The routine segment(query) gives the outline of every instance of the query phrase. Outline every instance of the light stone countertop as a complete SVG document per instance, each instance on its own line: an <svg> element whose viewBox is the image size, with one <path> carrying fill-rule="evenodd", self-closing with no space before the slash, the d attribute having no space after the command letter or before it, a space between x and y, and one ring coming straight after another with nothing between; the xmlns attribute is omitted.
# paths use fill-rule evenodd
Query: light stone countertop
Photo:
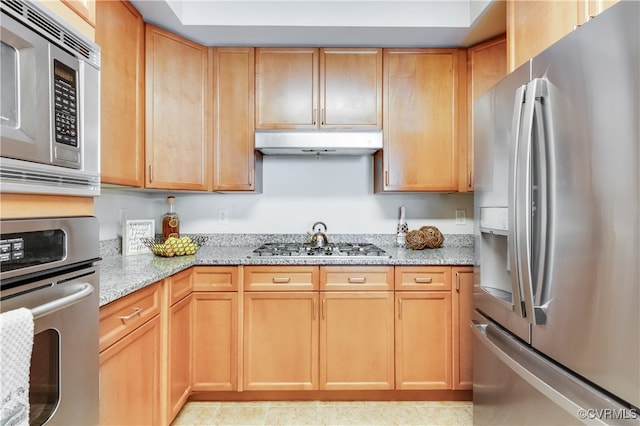
<svg viewBox="0 0 640 426"><path fill-rule="evenodd" d="M196 255L167 258L158 257L151 254L124 256L120 254L106 254L98 263L100 274L99 304L102 306L194 265L366 265L474 265L474 251L472 245L443 246L437 249L414 250L399 248L394 246L378 245L392 257L383 259L377 258L369 259L363 258L333 257L294 258L250 257L256 245L228 246L219 246L205 245L199 249Z"/></svg>

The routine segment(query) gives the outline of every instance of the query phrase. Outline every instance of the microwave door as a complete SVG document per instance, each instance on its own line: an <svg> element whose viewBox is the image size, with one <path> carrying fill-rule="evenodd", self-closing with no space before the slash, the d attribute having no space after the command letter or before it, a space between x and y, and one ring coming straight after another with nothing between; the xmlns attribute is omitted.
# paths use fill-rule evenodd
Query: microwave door
<svg viewBox="0 0 640 426"><path fill-rule="evenodd" d="M8 16L3 16L1 35L2 101L0 128L2 156L15 159L46 164L56 164L73 168L81 168L80 143L77 115L79 64L77 59ZM64 95L72 93L71 102L75 97L75 104L69 104L69 99L60 100L61 91ZM67 134L75 134L73 141ZM65 139L59 141L61 132Z"/></svg>

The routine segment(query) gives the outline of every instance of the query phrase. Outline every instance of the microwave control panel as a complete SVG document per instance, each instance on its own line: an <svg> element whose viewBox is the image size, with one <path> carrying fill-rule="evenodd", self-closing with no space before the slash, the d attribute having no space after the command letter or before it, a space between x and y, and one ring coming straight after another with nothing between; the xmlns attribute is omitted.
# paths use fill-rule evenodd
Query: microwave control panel
<svg viewBox="0 0 640 426"><path fill-rule="evenodd" d="M78 115L76 85L76 71L54 59L54 104L55 126L55 141L62 144L74 147L78 147L77 127Z"/></svg>

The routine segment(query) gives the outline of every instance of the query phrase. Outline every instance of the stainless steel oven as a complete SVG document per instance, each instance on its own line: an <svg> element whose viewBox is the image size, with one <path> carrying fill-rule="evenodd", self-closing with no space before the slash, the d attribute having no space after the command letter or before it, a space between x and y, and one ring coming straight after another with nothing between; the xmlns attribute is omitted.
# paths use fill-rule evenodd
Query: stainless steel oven
<svg viewBox="0 0 640 426"><path fill-rule="evenodd" d="M29 424L34 425L89 425L98 423L98 313L99 273L95 264L99 257L99 225L95 217L1 220L0 225L1 292L0 313L24 307L32 311L34 322L34 335L29 378Z"/></svg>
<svg viewBox="0 0 640 426"><path fill-rule="evenodd" d="M98 46L39 5L31 2L2 0L0 4L1 16L0 24L1 82L2 95L0 106L0 181L3 192L40 193L75 195L99 195L99 155L100 50Z"/></svg>

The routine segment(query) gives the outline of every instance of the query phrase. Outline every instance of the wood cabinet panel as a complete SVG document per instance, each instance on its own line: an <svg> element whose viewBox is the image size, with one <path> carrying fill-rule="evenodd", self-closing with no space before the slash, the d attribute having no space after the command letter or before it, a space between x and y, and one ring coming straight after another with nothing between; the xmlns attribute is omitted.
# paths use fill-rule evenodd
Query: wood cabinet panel
<svg viewBox="0 0 640 426"><path fill-rule="evenodd" d="M101 48L101 138L100 142L101 154L101 182L106 183L142 187L144 182L144 22L140 13L127 1L98 1L96 7L96 42Z"/></svg>
<svg viewBox="0 0 640 426"><path fill-rule="evenodd" d="M210 119L211 94L209 89L208 48L151 25L146 23L146 166L146 188L206 190L210 187Z"/></svg>
<svg viewBox="0 0 640 426"><path fill-rule="evenodd" d="M397 310L396 317L396 389L452 389L452 341L451 292L432 291L425 292L395 292Z"/></svg>
<svg viewBox="0 0 640 426"><path fill-rule="evenodd" d="M246 292L244 296L244 327L243 332L244 338L243 377L244 390L305 390L318 389L318 292Z"/></svg>
<svg viewBox="0 0 640 426"><path fill-rule="evenodd" d="M238 389L238 293L222 292L196 292L192 294L193 318L193 333L192 337L193 357L193 369L192 390L197 391L234 391Z"/></svg>
<svg viewBox="0 0 640 426"><path fill-rule="evenodd" d="M395 269L395 290L412 290L425 291L438 290L442 291L451 289L451 266L397 266Z"/></svg>
<svg viewBox="0 0 640 426"><path fill-rule="evenodd" d="M361 290L377 290L382 291L389 290L393 290L393 280L394 275L392 266L364 266L360 267L354 266L324 266L320 268L320 290L344 290L348 291Z"/></svg>
<svg viewBox="0 0 640 426"><path fill-rule="evenodd" d="M460 192L474 191L474 176L473 172L474 150L473 134L474 120L474 101L494 85L502 78L507 75L507 56L506 37L503 35L469 48L467 52L467 73L468 119L469 123L466 148L464 153L461 157L459 187Z"/></svg>
<svg viewBox="0 0 640 426"><path fill-rule="evenodd" d="M244 283L246 291L285 291L318 290L318 286L319 266L279 266L244 266Z"/></svg>
<svg viewBox="0 0 640 426"><path fill-rule="evenodd" d="M106 349L100 352L99 358L100 368L100 425L151 425L160 424L160 406L161 394L159 373L160 369L160 316L156 316L130 333L122 339Z"/></svg>
<svg viewBox="0 0 640 426"><path fill-rule="evenodd" d="M458 187L458 179L459 100L460 52L456 49L384 49L383 93L384 149L375 154L375 191L455 191Z"/></svg>
<svg viewBox="0 0 640 426"><path fill-rule="evenodd" d="M320 351L320 389L332 390L343 389L394 389L394 305L393 292L376 292L365 291L361 292L321 292Z"/></svg>
<svg viewBox="0 0 640 426"><path fill-rule="evenodd" d="M169 303L171 305L175 304L178 301L189 295L192 291L192 281L193 271L191 267L189 269L179 272L171 276L168 281L170 286Z"/></svg>
<svg viewBox="0 0 640 426"><path fill-rule="evenodd" d="M454 282L456 283L452 293L453 313L452 311L453 325L453 386L453 390L472 389L473 385L472 364L473 366L472 351L472 342L473 338L470 324L473 312L473 290L474 280L472 267L453 267Z"/></svg>
<svg viewBox="0 0 640 426"><path fill-rule="evenodd" d="M549 46L571 32L580 23L579 18L579 2L575 0L563 1L507 1L507 36L509 64L509 71L513 71L528 60L540 53Z"/></svg>
<svg viewBox="0 0 640 426"><path fill-rule="evenodd" d="M330 128L365 128L380 129L382 125L382 49L376 48L352 48L325 48L320 50L320 126Z"/></svg>
<svg viewBox="0 0 640 426"><path fill-rule="evenodd" d="M260 170L261 155L255 153L254 120L255 73L255 48L212 48L213 88L214 97L213 110L213 191L253 191L259 189L257 182L260 178Z"/></svg>
<svg viewBox="0 0 640 426"><path fill-rule="evenodd" d="M238 266L196 266L192 268L193 270L193 291L196 292L219 291L236 291L238 288Z"/></svg>
<svg viewBox="0 0 640 426"><path fill-rule="evenodd" d="M256 112L255 125L257 129L303 128L316 128L318 111L318 75L319 53L317 48L256 48Z"/></svg>
<svg viewBox="0 0 640 426"><path fill-rule="evenodd" d="M191 325L192 321L191 297L190 295L172 305L169 309L168 336L168 351L167 368L166 372L168 379L168 392L167 423L170 423L177 415L186 401L191 391L192 370L191 353L192 331Z"/></svg>
<svg viewBox="0 0 640 426"><path fill-rule="evenodd" d="M102 351L156 315L160 313L160 299L159 284L156 283L139 290L125 297L110 303L100 308L99 319L99 326L100 334L99 345L100 351Z"/></svg>

